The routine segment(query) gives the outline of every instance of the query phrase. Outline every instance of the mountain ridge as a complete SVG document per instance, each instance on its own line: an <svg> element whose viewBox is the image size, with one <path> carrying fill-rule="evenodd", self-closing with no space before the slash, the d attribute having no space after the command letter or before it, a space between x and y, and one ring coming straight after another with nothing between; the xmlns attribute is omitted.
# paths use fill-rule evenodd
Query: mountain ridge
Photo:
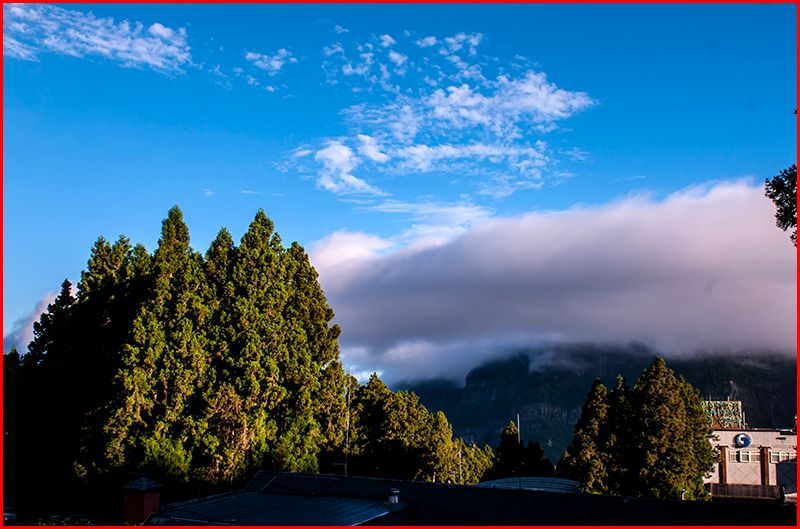
<svg viewBox="0 0 800 529"><path fill-rule="evenodd" d="M570 442L574 426L593 380L598 377L608 386L613 386L617 375L621 373L630 386L657 354L643 345L609 346L593 344L569 344L537 349L518 350L501 359L488 362L471 370L461 385L449 380L405 381L394 385L399 389L414 391L429 410L444 412L453 425L454 433L470 443L497 445L502 427L519 414L522 438L539 442L550 461L556 462ZM714 351L691 356L666 358L668 366L699 390L703 398L711 400L741 400L749 427L792 427L796 413L796 359L770 352L732 354Z"/></svg>

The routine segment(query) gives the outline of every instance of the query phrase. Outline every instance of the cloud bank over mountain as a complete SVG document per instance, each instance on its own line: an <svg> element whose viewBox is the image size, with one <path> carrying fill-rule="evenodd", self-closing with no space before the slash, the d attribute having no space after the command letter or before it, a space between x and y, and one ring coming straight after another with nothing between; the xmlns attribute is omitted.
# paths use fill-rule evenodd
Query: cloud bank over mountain
<svg viewBox="0 0 800 529"><path fill-rule="evenodd" d="M344 359L356 372L378 370L389 380L441 376L459 378L477 364L506 353L511 348L553 342L641 343L667 355L691 354L699 350L722 349L733 351L771 350L794 354L796 330L796 254L786 234L774 227L774 209L760 186L741 181L689 188L658 201L645 196L634 196L598 207L576 207L566 211L533 212L517 217L481 217L476 223L451 231L452 238L419 245L405 236L382 238L364 233L336 232L312 246L311 257L343 333L341 340Z"/></svg>

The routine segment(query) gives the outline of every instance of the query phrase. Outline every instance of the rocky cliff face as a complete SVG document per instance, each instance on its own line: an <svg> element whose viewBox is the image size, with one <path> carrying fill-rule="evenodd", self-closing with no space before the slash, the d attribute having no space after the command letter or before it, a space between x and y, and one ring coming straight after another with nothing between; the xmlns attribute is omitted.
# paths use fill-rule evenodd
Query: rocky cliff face
<svg viewBox="0 0 800 529"><path fill-rule="evenodd" d="M656 354L643 347L605 347L594 345L571 345L519 352L506 359L480 366L469 373L463 386L444 380L399 383L400 388L415 391L425 406L432 410L443 410L452 423L455 433L468 441L496 446L501 429L519 414L523 439L539 441L550 461L557 461L570 441L575 422L594 378L599 376L607 386L613 386L618 373L623 375L630 386ZM772 354L732 355L710 353L689 358L667 358L668 365L700 391L704 398L742 400L748 424L754 427L788 427L794 424L796 393L796 359Z"/></svg>

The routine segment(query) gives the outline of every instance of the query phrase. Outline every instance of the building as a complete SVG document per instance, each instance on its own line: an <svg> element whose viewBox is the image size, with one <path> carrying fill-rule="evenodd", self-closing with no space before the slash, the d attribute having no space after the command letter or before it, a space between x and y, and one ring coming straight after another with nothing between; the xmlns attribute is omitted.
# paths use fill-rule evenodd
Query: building
<svg viewBox="0 0 800 529"><path fill-rule="evenodd" d="M712 498L716 500L731 499L771 500L797 501L797 429L759 429L747 427L741 401L706 401L704 405L713 429L712 443L720 454L720 460L705 482L710 484Z"/></svg>
<svg viewBox="0 0 800 529"><path fill-rule="evenodd" d="M160 511L149 516L145 525L254 525L265 526L288 525L411 525L416 526L439 525L563 525L576 526L599 525L773 525L796 526L796 506L775 502L718 502L663 500L601 495L578 492L567 483L526 478L475 486L343 476L261 471L242 490L163 506Z"/></svg>

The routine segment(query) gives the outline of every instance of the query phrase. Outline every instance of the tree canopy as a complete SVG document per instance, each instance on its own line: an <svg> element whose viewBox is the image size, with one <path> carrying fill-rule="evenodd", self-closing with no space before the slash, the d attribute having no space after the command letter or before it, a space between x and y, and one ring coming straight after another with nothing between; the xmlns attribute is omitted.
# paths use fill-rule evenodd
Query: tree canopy
<svg viewBox="0 0 800 529"><path fill-rule="evenodd" d="M550 461L545 457L542 449L538 442L529 440L526 446L520 438L520 433L515 422L511 419L501 432L499 444L496 451L494 465L490 468L485 476L486 479L496 479L519 476L553 476L554 468Z"/></svg>
<svg viewBox="0 0 800 529"><path fill-rule="evenodd" d="M13 461L9 482L19 510L58 507L59 497L66 506L75 487L86 485L102 488L141 473L174 487L210 490L235 483L260 468L294 471L332 471L345 459L345 446L366 475L472 483L492 464L492 452L452 438L452 428L442 413L429 413L412 393L393 393L375 376L363 387L343 372L337 342L340 332L305 250L295 243L285 248L270 219L260 210L237 246L223 227L204 255L194 251L180 208L174 207L163 222L157 249L151 254L123 236L112 244L101 236L94 245L74 294L68 281L34 327L34 339L23 356L13 350L5 356L6 462ZM40 485L44 475L52 486L43 491Z"/></svg>
<svg viewBox="0 0 800 529"><path fill-rule="evenodd" d="M575 429L572 442L559 464L560 472L581 482L589 492L670 499L707 499L707 492L703 485L703 478L711 469L716 457L709 440L711 430L704 414L699 393L681 377L676 377L661 358L656 358L644 371L631 389L627 388L623 379L619 377L615 388L609 392L598 378L592 386Z"/></svg>
<svg viewBox="0 0 800 529"><path fill-rule="evenodd" d="M789 168L783 170L777 175L765 181L765 195L773 201L776 207L776 225L781 229L785 231L791 229L790 237L795 247L797 243L797 229L796 210L797 206L796 165L792 164Z"/></svg>

